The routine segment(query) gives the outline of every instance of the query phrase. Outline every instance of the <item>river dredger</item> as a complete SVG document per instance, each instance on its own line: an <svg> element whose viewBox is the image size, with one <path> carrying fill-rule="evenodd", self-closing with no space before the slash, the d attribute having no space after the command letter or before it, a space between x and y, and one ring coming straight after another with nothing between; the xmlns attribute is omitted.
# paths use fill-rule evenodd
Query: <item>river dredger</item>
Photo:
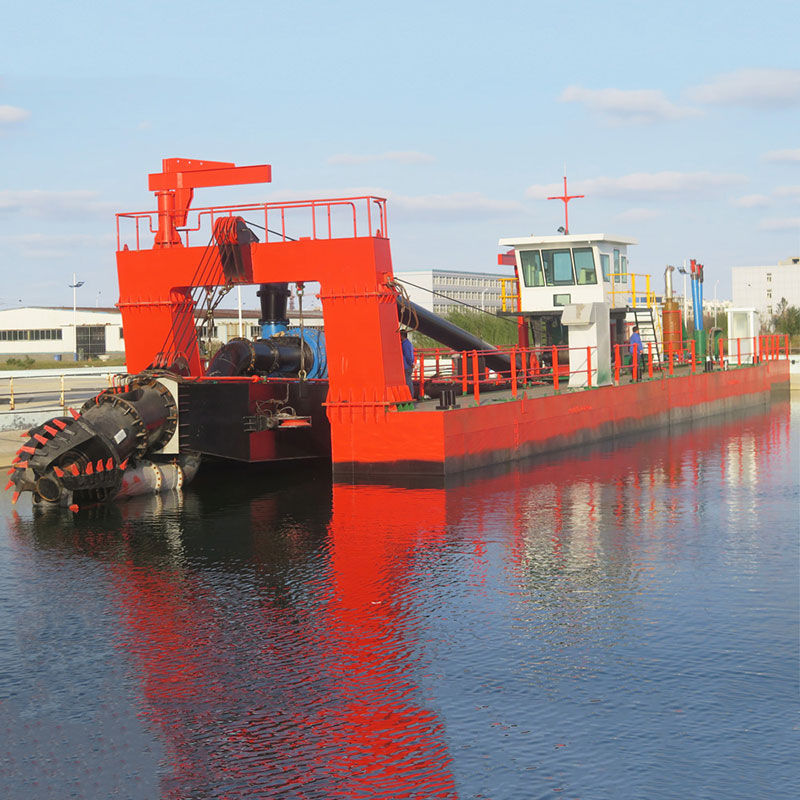
<svg viewBox="0 0 800 800"><path fill-rule="evenodd" d="M500 261L515 268L505 313L519 332L516 346L498 349L409 301L392 269L386 199L369 196L191 208L195 189L271 181L271 167L172 158L148 179L158 205L155 211L117 214L117 266L128 375L116 386L87 401L82 409L32 429L15 462L7 489L32 493L34 502L73 507L133 494L181 488L205 456L254 463L330 458L334 478L382 481L393 475L446 474L764 401L774 384L788 383L788 361L778 358L780 344L755 342L735 364L749 369L697 369L703 355L683 340L677 304L669 298L657 309L649 284L638 291L626 260L631 239L606 234L562 235L503 239ZM200 344L213 327L213 313L227 292L242 285L256 287L261 306L260 337L233 339L207 359ZM419 351L411 390L406 380L399 332L402 326L421 331L444 347ZM318 284L325 330L304 326L302 299L307 284ZM627 367L623 363L630 324L641 327L646 347ZM300 303L298 325L290 326L287 305L291 284ZM716 354L718 367L732 367L730 345Z"/></svg>

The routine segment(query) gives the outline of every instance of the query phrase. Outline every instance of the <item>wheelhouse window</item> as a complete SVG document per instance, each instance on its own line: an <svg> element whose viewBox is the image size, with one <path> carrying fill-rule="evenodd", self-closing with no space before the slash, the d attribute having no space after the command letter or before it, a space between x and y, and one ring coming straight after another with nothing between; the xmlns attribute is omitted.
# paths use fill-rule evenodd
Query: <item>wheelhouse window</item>
<svg viewBox="0 0 800 800"><path fill-rule="evenodd" d="M614 265L614 283L622 283L621 268L621 260L620 258L621 254L619 249L613 249Z"/></svg>
<svg viewBox="0 0 800 800"><path fill-rule="evenodd" d="M600 254L601 267L602 271L603 280L610 283L610 256L607 254Z"/></svg>
<svg viewBox="0 0 800 800"><path fill-rule="evenodd" d="M570 305L571 301L571 294L555 294L553 297L553 305L557 307L562 306Z"/></svg>
<svg viewBox="0 0 800 800"><path fill-rule="evenodd" d="M627 256L623 255L622 254L621 258L622 283L627 285L628 281L628 261Z"/></svg>
<svg viewBox="0 0 800 800"><path fill-rule="evenodd" d="M550 286L575 285L575 280L572 267L572 257L569 249L562 250L546 250L542 251L546 283Z"/></svg>
<svg viewBox="0 0 800 800"><path fill-rule="evenodd" d="M578 285L584 285L597 284L597 278L594 260L593 251L591 247L585 248L573 248L573 254L574 262Z"/></svg>
<svg viewBox="0 0 800 800"><path fill-rule="evenodd" d="M526 251L521 251L520 254L524 286L528 287L540 287L545 285L542 264L541 255L538 250L530 250Z"/></svg>

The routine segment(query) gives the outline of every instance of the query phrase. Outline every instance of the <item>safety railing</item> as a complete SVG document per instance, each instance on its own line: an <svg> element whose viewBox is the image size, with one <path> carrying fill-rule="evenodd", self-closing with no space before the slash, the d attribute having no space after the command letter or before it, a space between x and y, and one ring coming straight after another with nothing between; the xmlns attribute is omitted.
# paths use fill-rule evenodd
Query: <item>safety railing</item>
<svg viewBox="0 0 800 800"><path fill-rule="evenodd" d="M518 312L520 309L520 297L519 280L516 278L500 278L501 288L501 308L503 312Z"/></svg>
<svg viewBox="0 0 800 800"><path fill-rule="evenodd" d="M580 388L592 388L597 385L598 360L596 346L573 348L556 345L541 347L502 347L495 350L454 351L446 348L420 348L416 350L412 379L418 386L418 397L437 396L442 388L454 385L462 396L473 395L475 402L480 403L481 394L508 389L512 397L517 397L521 389L551 386L556 393L565 389L575 374ZM666 378L718 369L731 369L789 357L790 343L788 336L774 334L737 340L716 339L705 355L699 353L695 339L667 343L660 360L652 342L645 343L637 358L632 357L630 343L613 344L611 355L611 373L614 384ZM486 365L487 358L496 362L498 356L506 357L508 369L495 370ZM570 361L582 364L580 369L570 370Z"/></svg>
<svg viewBox="0 0 800 800"><path fill-rule="evenodd" d="M8 411L58 409L65 413L72 404L82 404L92 393L118 385L120 377L117 373L84 374L79 372L48 375L18 375L5 377L0 372L0 411Z"/></svg>
<svg viewBox="0 0 800 800"><path fill-rule="evenodd" d="M629 306L633 308L647 307L652 308L656 307L657 301L655 293L651 291L650 282L651 276L647 274L629 273L613 273L609 276L612 280L610 293L612 307L619 307L617 300L619 295L621 305ZM630 283L619 284L615 279L630 278ZM642 287L644 283L644 292L642 295ZM637 291L637 278L639 278L638 287Z"/></svg>
<svg viewBox="0 0 800 800"><path fill-rule="evenodd" d="M371 237L388 238L388 222L385 198L370 196L304 200L189 209L186 224L178 224L182 218L181 212L167 212L174 220L183 245L205 245L210 241L215 220L225 217L241 216L249 224L263 232L259 237L263 242L285 242L305 239L316 240ZM159 228L159 211L148 211L116 214L117 250L124 248L138 250L152 248L153 242L147 235L155 236Z"/></svg>
<svg viewBox="0 0 800 800"><path fill-rule="evenodd" d="M570 379L569 348L564 346L529 347L502 347L495 350L452 351L446 348L420 348L415 351L415 365L412 377L418 385L418 396L424 397L428 388L436 392L440 387L456 386L464 396L471 393L479 403L481 391L485 393L506 389L515 397L522 388L529 387L552 385L555 391L561 391ZM585 360L586 368L578 371L585 376L586 385L592 387L594 380L594 367L597 363L595 347L571 348L580 351ZM507 358L508 368L500 370L490 368L486 363L487 359L496 363L499 356Z"/></svg>

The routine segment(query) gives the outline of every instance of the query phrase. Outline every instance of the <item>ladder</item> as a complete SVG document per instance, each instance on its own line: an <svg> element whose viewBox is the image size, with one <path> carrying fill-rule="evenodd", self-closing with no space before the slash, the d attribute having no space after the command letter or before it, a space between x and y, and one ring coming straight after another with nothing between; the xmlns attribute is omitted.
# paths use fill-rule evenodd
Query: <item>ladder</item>
<svg viewBox="0 0 800 800"><path fill-rule="evenodd" d="M633 314L636 326L639 328L639 333L646 351L649 342L652 346L654 361L658 369L662 368L661 358L659 346L660 332L659 315L654 314L653 306L649 305L643 308L637 308L635 305L631 310Z"/></svg>

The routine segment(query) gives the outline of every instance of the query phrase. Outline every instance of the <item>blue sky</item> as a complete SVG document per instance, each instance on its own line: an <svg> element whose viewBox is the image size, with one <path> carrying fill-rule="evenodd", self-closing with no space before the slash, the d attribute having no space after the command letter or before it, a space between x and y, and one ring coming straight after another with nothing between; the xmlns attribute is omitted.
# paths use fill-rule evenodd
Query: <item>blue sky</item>
<svg viewBox="0 0 800 800"><path fill-rule="evenodd" d="M0 67L0 307L37 303L70 305L72 272L85 281L78 302L105 305L116 301L114 213L154 208L146 177L166 156L273 164L272 185L199 190L194 205L371 192L387 197L395 270L427 267L494 269L500 237L554 232L563 221L563 205L542 198L558 192L565 162L572 190L587 196L570 204L571 232L605 232L637 237L630 268L660 276L665 264L696 258L706 265L706 297L730 295L730 266L769 263L800 252L800 11L794 2L502 2L227 2L16 3L4 9Z"/></svg>

